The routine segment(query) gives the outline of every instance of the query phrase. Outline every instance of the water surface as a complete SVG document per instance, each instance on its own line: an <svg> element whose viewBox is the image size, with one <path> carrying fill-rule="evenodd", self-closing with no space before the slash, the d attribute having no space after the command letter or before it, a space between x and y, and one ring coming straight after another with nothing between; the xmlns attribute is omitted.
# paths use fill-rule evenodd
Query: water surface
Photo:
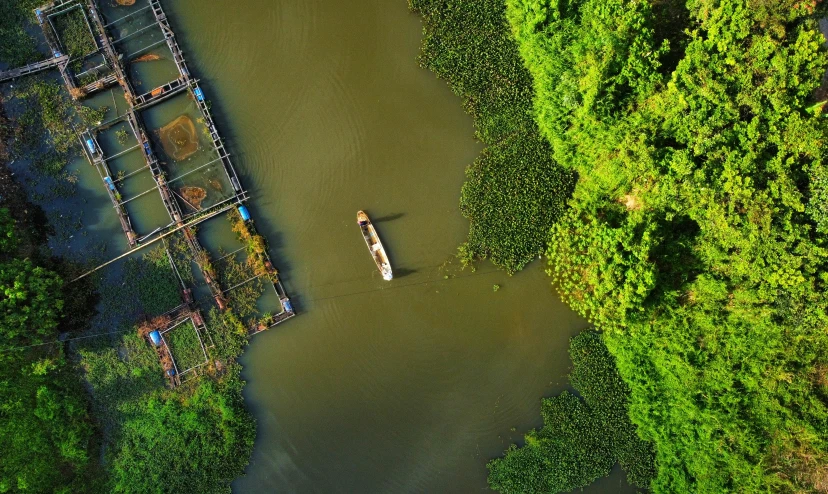
<svg viewBox="0 0 828 494"><path fill-rule="evenodd" d="M457 206L465 168L482 150L474 140L472 122L444 83L416 65L422 29L420 18L408 12L405 0L213 0L208 7L196 0L165 1L192 69L200 78L251 198L251 212L265 236L301 316L254 338L243 359L247 404L258 419L258 437L247 475L233 483L236 492L471 492L486 489L485 463L539 422L540 398L566 389L568 339L587 325L557 299L539 262L512 278L484 263L475 272L458 270L453 255L469 229ZM372 215L398 276L391 282L382 281L365 246L354 218L360 208ZM622 479L618 472L592 489L617 493Z"/></svg>

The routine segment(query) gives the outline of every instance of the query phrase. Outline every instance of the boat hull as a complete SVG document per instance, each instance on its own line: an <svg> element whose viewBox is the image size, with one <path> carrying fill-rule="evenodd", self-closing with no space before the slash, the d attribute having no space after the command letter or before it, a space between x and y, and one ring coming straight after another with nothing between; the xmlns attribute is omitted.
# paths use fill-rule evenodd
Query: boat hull
<svg viewBox="0 0 828 494"><path fill-rule="evenodd" d="M357 215L357 221L365 241L378 269L385 280L390 281L393 277L393 273L391 268L390 261L376 231L367 215L364 211L359 211Z"/></svg>

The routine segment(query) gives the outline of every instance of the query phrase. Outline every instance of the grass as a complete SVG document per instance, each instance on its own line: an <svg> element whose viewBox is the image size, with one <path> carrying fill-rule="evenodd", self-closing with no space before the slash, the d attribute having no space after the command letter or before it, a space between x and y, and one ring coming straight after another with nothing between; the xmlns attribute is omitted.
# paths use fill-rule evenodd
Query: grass
<svg viewBox="0 0 828 494"><path fill-rule="evenodd" d="M125 278L136 285L136 293L141 312L148 317L160 315L180 305L182 302L180 285L170 264L169 259L163 247L158 246L143 255L143 262L128 261Z"/></svg>

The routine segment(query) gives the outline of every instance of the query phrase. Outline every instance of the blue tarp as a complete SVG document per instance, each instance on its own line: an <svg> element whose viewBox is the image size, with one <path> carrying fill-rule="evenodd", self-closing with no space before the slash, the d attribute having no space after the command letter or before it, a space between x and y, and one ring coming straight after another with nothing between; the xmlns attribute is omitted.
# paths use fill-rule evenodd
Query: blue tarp
<svg viewBox="0 0 828 494"><path fill-rule="evenodd" d="M149 336L152 342L155 346L160 346L162 341L161 337L160 332L156 330L149 333Z"/></svg>
<svg viewBox="0 0 828 494"><path fill-rule="evenodd" d="M285 311L289 312L293 312L293 309L290 301L288 300L284 300L284 307Z"/></svg>
<svg viewBox="0 0 828 494"><path fill-rule="evenodd" d="M202 88L196 88L194 91L194 93L196 97L199 102L203 102L204 100L204 95L201 89Z"/></svg>
<svg viewBox="0 0 828 494"><path fill-rule="evenodd" d="M251 218L249 212L246 207L247 206L239 205L238 210L243 221L249 221Z"/></svg>
<svg viewBox="0 0 828 494"><path fill-rule="evenodd" d="M89 148L90 153L95 154L96 152L96 147L94 141L91 139L86 139L86 143L88 150Z"/></svg>
<svg viewBox="0 0 828 494"><path fill-rule="evenodd" d="M105 176L107 177L104 177L104 180L108 186L110 190L115 190L115 186L112 180L109 176Z"/></svg>

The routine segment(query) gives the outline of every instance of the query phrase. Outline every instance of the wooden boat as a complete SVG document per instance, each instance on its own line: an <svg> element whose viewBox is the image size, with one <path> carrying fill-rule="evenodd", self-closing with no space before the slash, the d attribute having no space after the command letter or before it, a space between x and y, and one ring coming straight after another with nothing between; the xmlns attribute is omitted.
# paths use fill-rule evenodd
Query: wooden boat
<svg viewBox="0 0 828 494"><path fill-rule="evenodd" d="M383 246L370 220L364 211L359 211L357 215L357 220L367 245L383 278L387 281L393 278L390 262Z"/></svg>

